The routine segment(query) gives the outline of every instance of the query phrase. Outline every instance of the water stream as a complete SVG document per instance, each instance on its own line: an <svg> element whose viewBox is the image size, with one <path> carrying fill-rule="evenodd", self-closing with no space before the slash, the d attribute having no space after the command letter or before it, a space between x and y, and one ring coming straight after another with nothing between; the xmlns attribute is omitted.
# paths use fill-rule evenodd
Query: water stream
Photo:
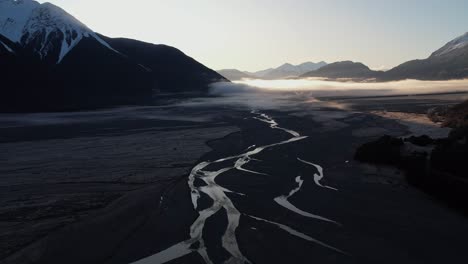
<svg viewBox="0 0 468 264"><path fill-rule="evenodd" d="M247 257L242 254L237 241L236 232L241 216L249 217L258 221L274 225L292 235L317 244L340 253L345 253L336 248L302 233L288 226L254 216L241 213L236 207L232 201L225 193L231 193L244 196L246 195L234 192L223 187L216 182L216 178L224 173L233 170L237 170L253 174L266 175L265 173L245 169L244 166L254 160L253 156L257 155L267 149L281 145L288 144L306 139L306 136L301 136L298 132L281 127L273 118L267 115L256 111L252 111L253 118L267 124L273 129L281 130L291 135L290 139L267 145L261 146L254 145L248 148L245 153L233 156L226 157L213 161L205 161L198 164L193 168L188 178L188 183L191 193L191 198L194 209L197 210L199 215L190 228L190 238L156 254L133 263L136 264L153 264L164 263L176 259L194 252L197 252L204 260L208 264L213 263L209 255L203 236L203 232L207 220L223 208L227 216L228 224L221 239L222 247L230 254L230 258L223 262L228 264L235 263L251 263ZM306 212L291 204L288 199L300 190L304 181L300 175L295 179L299 186L294 189L287 195L281 196L274 199L276 203L285 208L303 216L340 225L336 221L317 215ZM318 170L319 174L314 174L314 181L318 186L333 190L337 189L323 185L319 181L324 177L323 170L320 166L303 160L298 158L300 162L313 166ZM203 193L207 195L213 202L209 208L199 210L198 201ZM225 167L214 171L208 169L210 165L222 163L230 163ZM195 185L196 179L202 180L206 185L199 186Z"/></svg>

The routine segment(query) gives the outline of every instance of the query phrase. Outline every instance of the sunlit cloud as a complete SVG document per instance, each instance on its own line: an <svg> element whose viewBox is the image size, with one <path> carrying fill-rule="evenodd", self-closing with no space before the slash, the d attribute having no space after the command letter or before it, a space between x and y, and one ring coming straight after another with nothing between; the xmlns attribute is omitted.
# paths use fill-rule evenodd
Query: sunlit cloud
<svg viewBox="0 0 468 264"><path fill-rule="evenodd" d="M327 96L374 96L397 95L426 94L431 93L462 92L468 92L468 80L432 81L408 80L389 82L371 82L367 83L355 82L350 82L328 81L317 79L298 79L296 80L248 80L238 81L233 84L226 85L221 83L213 86L213 93L254 92L310 92L312 95L320 97Z"/></svg>
<svg viewBox="0 0 468 264"><path fill-rule="evenodd" d="M212 105L236 107L248 107L254 109L292 109L306 105L309 107L328 107L340 109L345 109L349 108L347 103L330 100L323 100L326 98L342 98L376 96L405 96L409 95L434 94L457 92L467 92L467 94L463 94L459 95L460 99L468 97L468 80L436 81L426 81L410 80L380 83L368 83L348 82L328 81L317 79L299 79L295 80L245 80L232 83L216 83L211 86L211 94L218 97L209 99L203 98L194 99L183 102L182 105L187 106L203 106Z"/></svg>
<svg viewBox="0 0 468 264"><path fill-rule="evenodd" d="M385 65L379 65L381 66L371 67L371 70L378 71L386 71L392 68Z"/></svg>

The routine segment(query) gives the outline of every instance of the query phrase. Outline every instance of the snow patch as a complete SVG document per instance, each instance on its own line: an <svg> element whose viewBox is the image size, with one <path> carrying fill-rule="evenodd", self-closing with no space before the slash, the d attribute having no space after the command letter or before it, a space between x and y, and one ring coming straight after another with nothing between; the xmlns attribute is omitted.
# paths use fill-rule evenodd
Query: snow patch
<svg viewBox="0 0 468 264"><path fill-rule="evenodd" d="M441 56L449 53L455 50L466 47L468 46L468 32L463 35L453 40L448 43L443 47L435 52L433 56Z"/></svg>
<svg viewBox="0 0 468 264"><path fill-rule="evenodd" d="M1 41L0 42L0 43L5 49L11 53L14 53L14 51L6 44Z"/></svg>
<svg viewBox="0 0 468 264"><path fill-rule="evenodd" d="M58 50L57 64L61 62L68 53L84 38L93 38L104 46L115 52L119 53L85 25L61 8L49 3L39 4L38 2L30 0L0 0L0 33L12 41L24 46L34 43L34 51L43 59L47 57L53 52Z"/></svg>
<svg viewBox="0 0 468 264"><path fill-rule="evenodd" d="M12 0L0 0L0 34L1 34L9 39L14 42L20 42L22 35L23 29L30 17L34 9L40 6L39 2L28 0L21 1L21 0L16 1Z"/></svg>

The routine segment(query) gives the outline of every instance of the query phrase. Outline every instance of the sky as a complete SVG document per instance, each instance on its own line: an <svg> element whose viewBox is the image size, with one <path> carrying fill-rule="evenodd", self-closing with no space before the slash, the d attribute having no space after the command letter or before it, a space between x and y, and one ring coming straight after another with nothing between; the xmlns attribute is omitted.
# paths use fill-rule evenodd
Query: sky
<svg viewBox="0 0 468 264"><path fill-rule="evenodd" d="M296 64L308 61L316 62L321 61L331 62L349 60L362 62L374 69L387 69L409 60L426 58L434 51L452 39L468 31L468 0L286 0L101 0L51 0L38 2L50 2L63 8L95 31L111 37L126 37L153 43L174 46L209 67L215 69L235 68L242 70L255 71L278 66L286 62Z"/></svg>

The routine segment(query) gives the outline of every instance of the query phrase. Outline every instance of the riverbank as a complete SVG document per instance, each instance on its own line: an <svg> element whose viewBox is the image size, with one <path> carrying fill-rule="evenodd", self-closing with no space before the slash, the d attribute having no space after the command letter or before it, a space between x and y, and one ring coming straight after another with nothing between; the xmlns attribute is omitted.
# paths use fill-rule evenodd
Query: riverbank
<svg viewBox="0 0 468 264"><path fill-rule="evenodd" d="M444 105L430 109L425 117L421 116L417 118L417 124L433 125L442 127L438 133L433 133L429 130L418 130L422 136L418 137L394 138L396 137L385 136L375 141L364 144L357 149L355 159L364 162L372 164L384 164L397 167L405 171L406 178L412 185L443 201L449 206L457 209L466 214L468 213L466 192L468 191L468 184L466 164L468 160L468 147L467 143L468 131L466 124L468 113L467 102L450 106Z"/></svg>
<svg viewBox="0 0 468 264"><path fill-rule="evenodd" d="M144 187L127 193L91 215L49 234L45 237L9 257L7 263L80 263L131 263L162 252L192 238L190 231L202 211L214 205L212 197L201 192L195 210L189 182L190 171L197 165L252 151L263 146L273 146L237 163L244 170L232 169L217 176L215 183L232 192L223 191L239 213L239 221L235 233L239 250L245 258L254 263L308 263L312 260L324 263L424 263L454 262L467 256L463 247L468 231L466 219L408 185L400 171L384 171L383 167L368 167L352 160L357 146L379 137L383 132L397 137L412 134L410 128L397 120L373 114L387 104L389 108L396 109L401 105L400 112L407 112L409 101L390 98L377 103L347 100L348 109L339 109L326 106L319 107L307 100L294 100L294 107L277 110L262 110L252 113L251 109L213 108L202 107L186 109L186 113L196 116L208 116L212 122L198 122L198 128L162 127L160 132L154 131L162 122L157 119L149 131L131 130L122 135L104 134L100 140L112 147L107 149L110 153L123 151L122 157L136 160L127 167L153 177L148 179L165 178L170 174L151 166L141 166L142 160L152 161L155 155L165 156L172 146L160 147L183 138L189 142L198 136L195 129L214 129L211 138L199 138L204 151L190 153L184 173L161 184L157 182L146 182ZM226 209L221 209L205 220L203 231L203 241L210 259L219 264L233 256L222 244L230 220L226 215ZM177 250L170 253L182 256L171 263L199 263L204 261L198 251L200 244L195 244L184 254ZM200 170L199 176L224 169L231 161L227 160ZM307 138L286 144L276 144L297 137L291 131ZM194 178L194 187L210 186L204 180ZM424 99L412 98L416 109L422 109ZM175 157L178 164L186 149L185 142ZM107 141L116 136L121 138L116 142ZM139 152L138 147L153 149ZM128 140L136 136L143 140ZM133 147L129 152L126 141ZM101 169L112 167L111 162ZM100 158L108 154L98 152ZM92 155L94 151L82 152ZM307 217L313 215L323 219ZM35 142L22 142L26 145Z"/></svg>

